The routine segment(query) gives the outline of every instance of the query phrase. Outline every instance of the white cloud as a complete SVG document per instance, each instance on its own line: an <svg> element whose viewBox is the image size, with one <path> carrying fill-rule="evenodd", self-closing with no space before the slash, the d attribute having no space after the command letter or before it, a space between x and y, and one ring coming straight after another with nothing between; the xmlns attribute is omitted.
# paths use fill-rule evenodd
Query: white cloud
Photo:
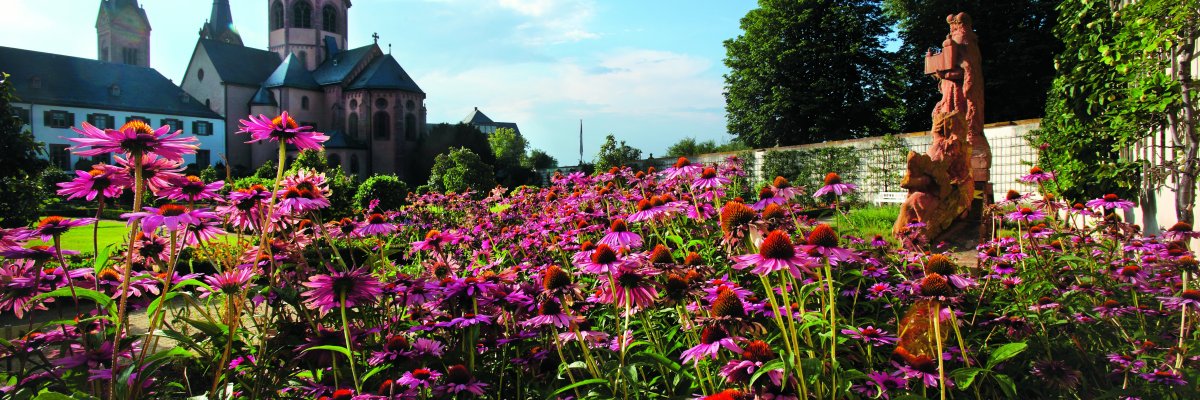
<svg viewBox="0 0 1200 400"><path fill-rule="evenodd" d="M525 19L515 26L515 39L520 43L532 46L538 46L576 42L600 37L597 33L590 31L588 27L595 13L595 4L589 0L502 0L497 4L502 8L514 12Z"/></svg>

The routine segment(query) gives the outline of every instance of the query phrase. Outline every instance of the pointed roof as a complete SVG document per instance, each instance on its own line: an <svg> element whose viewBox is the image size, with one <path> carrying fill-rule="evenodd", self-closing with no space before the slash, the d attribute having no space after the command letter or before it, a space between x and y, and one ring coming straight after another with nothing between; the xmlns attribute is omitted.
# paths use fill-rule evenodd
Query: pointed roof
<svg viewBox="0 0 1200 400"><path fill-rule="evenodd" d="M202 38L198 42L198 46L203 48L216 70L222 82L255 87L259 87L281 63L278 53L226 43L216 40Z"/></svg>
<svg viewBox="0 0 1200 400"><path fill-rule="evenodd" d="M102 0L100 4L100 9L97 16L96 28L99 28L102 21L106 15L110 18L114 18L117 13L125 13L123 21L134 22L135 21L143 25L148 31L151 27L145 10L140 6L136 0ZM127 18L134 19L131 21Z"/></svg>
<svg viewBox="0 0 1200 400"><path fill-rule="evenodd" d="M461 122L465 124L476 125L495 125L495 122L479 110L476 106L473 111L465 118Z"/></svg>
<svg viewBox="0 0 1200 400"><path fill-rule="evenodd" d="M265 87L260 87L251 99L249 104L252 105L279 106L273 94Z"/></svg>
<svg viewBox="0 0 1200 400"><path fill-rule="evenodd" d="M385 89L400 90L425 94L392 56L388 54L373 60L354 81L347 88L348 90L365 89Z"/></svg>
<svg viewBox="0 0 1200 400"><path fill-rule="evenodd" d="M376 45L368 45L357 48L338 52L326 58L312 73L314 78L318 84L327 85L341 83L349 79L349 74L353 72L356 67L378 48Z"/></svg>
<svg viewBox="0 0 1200 400"><path fill-rule="evenodd" d="M204 25L200 33L201 37L207 39L213 39L232 44L243 45L241 38L234 26L230 6L228 0L214 0L210 18Z"/></svg>
<svg viewBox="0 0 1200 400"><path fill-rule="evenodd" d="M261 85L266 88L283 87L316 90L321 88L313 78L311 74L295 54L291 53L275 70Z"/></svg>

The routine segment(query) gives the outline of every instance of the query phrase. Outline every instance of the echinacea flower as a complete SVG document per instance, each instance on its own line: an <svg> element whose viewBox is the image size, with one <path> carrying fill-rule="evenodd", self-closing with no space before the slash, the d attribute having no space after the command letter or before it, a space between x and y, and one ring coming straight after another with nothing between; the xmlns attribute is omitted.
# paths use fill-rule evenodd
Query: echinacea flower
<svg viewBox="0 0 1200 400"><path fill-rule="evenodd" d="M830 171L824 178L824 186L813 193L813 197L819 198L828 194L832 193L838 196L843 196L852 193L857 189L857 185L842 182L842 180L838 174Z"/></svg>
<svg viewBox="0 0 1200 400"><path fill-rule="evenodd" d="M1089 200L1086 204L1087 207L1092 208L1115 209L1128 210L1134 208L1134 203L1128 200L1120 199L1117 195L1109 193L1111 194L1106 194L1100 198Z"/></svg>
<svg viewBox="0 0 1200 400"><path fill-rule="evenodd" d="M1028 183L1036 184L1054 179L1054 173L1046 171L1036 165L1030 169L1029 174L1020 177L1019 180Z"/></svg>
<svg viewBox="0 0 1200 400"><path fill-rule="evenodd" d="M837 233L827 224L819 224L809 233L806 239L807 244L798 246L811 257L822 257L829 262L830 265L837 265L842 262L850 262L859 261L860 257L851 250L845 248L839 247L839 239Z"/></svg>
<svg viewBox="0 0 1200 400"><path fill-rule="evenodd" d="M1041 210L1036 210L1026 207L1022 207L1015 211L1007 214L1006 213L1006 218L1010 221L1028 223L1039 221L1045 218L1045 214Z"/></svg>
<svg viewBox="0 0 1200 400"><path fill-rule="evenodd" d="M803 270L808 270L808 261L801 256L786 233L781 230L776 230L769 233L759 246L759 253L749 254L732 257L735 262L732 268L740 270L754 267L750 272L760 275L767 275L780 270L787 270L797 277L803 277Z"/></svg>
<svg viewBox="0 0 1200 400"><path fill-rule="evenodd" d="M776 196L788 200L804 194L804 188L794 187L787 179L782 176L777 176L772 182L771 186L774 191Z"/></svg>
<svg viewBox="0 0 1200 400"><path fill-rule="evenodd" d="M342 305L342 300L347 308L362 304L372 304L379 298L383 287L382 283L368 272L362 269L356 269L346 272L337 271L310 277L308 282L302 284L310 289L303 293L309 306L314 306L320 310L322 314Z"/></svg>
<svg viewBox="0 0 1200 400"><path fill-rule="evenodd" d="M1187 385L1187 381L1184 379L1182 374L1177 371L1164 368L1160 368L1150 372L1141 374L1140 377L1148 381L1148 382L1162 384L1168 386L1182 386Z"/></svg>
<svg viewBox="0 0 1200 400"><path fill-rule="evenodd" d="M867 398L873 398L890 399L890 392L907 389L907 381L904 377L903 372L899 371L890 374L885 372L873 371L867 374L867 381L860 384L856 384L851 387L851 391L861 394Z"/></svg>
<svg viewBox="0 0 1200 400"><path fill-rule="evenodd" d="M121 173L121 169L115 166L104 164L96 164L90 171L75 170L76 178L70 181L57 183L58 188L57 195L66 196L68 200L79 198L85 198L90 201L95 200L98 196L104 198L116 198L128 187L132 186L132 179L127 175Z"/></svg>
<svg viewBox="0 0 1200 400"><path fill-rule="evenodd" d="M204 298L214 294L237 295L248 289L251 282L256 274L254 268L242 267L236 267L226 271L209 275L203 280L210 286L206 288L202 286L200 298Z"/></svg>
<svg viewBox="0 0 1200 400"><path fill-rule="evenodd" d="M397 229L395 225L389 222L387 218L383 215L378 213L372 213L367 219L365 223L360 226L356 231L359 235L367 236L384 235L392 233Z"/></svg>
<svg viewBox="0 0 1200 400"><path fill-rule="evenodd" d="M155 154L151 154L142 158L142 175L145 187L156 194L160 191L170 187L172 182L182 177L183 166L181 161L172 160L161 157ZM118 156L115 159L118 165L122 166L122 171L131 181L135 174L133 170L134 165L131 160Z"/></svg>
<svg viewBox="0 0 1200 400"><path fill-rule="evenodd" d="M765 186L759 190L759 200L750 206L753 210L760 211L770 204L780 204L778 205L786 204L787 200L782 197L776 196L775 190L768 186Z"/></svg>
<svg viewBox="0 0 1200 400"><path fill-rule="evenodd" d="M639 234L629 231L625 220L621 219L615 219L610 225L609 231L604 237L600 239L598 243L603 245L607 245L614 248L621 248L636 249L642 247L642 239Z"/></svg>
<svg viewBox="0 0 1200 400"><path fill-rule="evenodd" d="M878 347L887 344L895 344L898 339L885 331L871 326L867 326L859 328L844 329L840 331L843 334L861 341L871 346Z"/></svg>
<svg viewBox="0 0 1200 400"><path fill-rule="evenodd" d="M319 132L315 132L311 126L301 126L293 119L289 115L287 111L283 111L280 115L272 119L264 115L255 116L251 115L248 120L240 120L241 126L239 133L250 133L252 139L245 143L253 143L263 141L282 142L296 146L300 150L322 150L321 144L330 138Z"/></svg>
<svg viewBox="0 0 1200 400"><path fill-rule="evenodd" d="M459 364L448 367L445 374L445 382L436 388L435 393L439 396L447 396L452 397L456 395L465 393L477 396L481 396L485 394L485 389L489 386L477 380L465 365Z"/></svg>
<svg viewBox="0 0 1200 400"><path fill-rule="evenodd" d="M560 328L564 328L568 326L570 319L565 313L562 306L557 300L552 299L542 300L539 306L537 315L525 320L521 325L530 326L537 326L552 325Z"/></svg>
<svg viewBox="0 0 1200 400"><path fill-rule="evenodd" d="M686 157L679 157L674 165L663 172L668 180L681 179L691 177L701 173L703 169L701 166L692 164Z"/></svg>
<svg viewBox="0 0 1200 400"><path fill-rule="evenodd" d="M448 245L457 244L465 238L461 235L449 232L442 232L435 229L426 233L424 240L411 243L413 251L420 251L429 250L440 251L443 245Z"/></svg>
<svg viewBox="0 0 1200 400"><path fill-rule="evenodd" d="M285 214L298 215L330 206L330 202L326 197L322 196L320 190L314 190L305 188L290 187L279 191L280 199L278 205L278 211Z"/></svg>
<svg viewBox="0 0 1200 400"><path fill-rule="evenodd" d="M718 175L716 169L709 167L703 169L699 177L692 182L691 188L696 191L708 189L719 189L731 182L730 180L722 176Z"/></svg>
<svg viewBox="0 0 1200 400"><path fill-rule="evenodd" d="M164 227L169 231L175 232L183 230L190 226L198 224L205 220L215 219L216 215L206 209L190 210L185 206L174 204L166 204L160 207L144 207L144 211L121 214L121 218L127 218L130 225L140 222L142 231L153 232L160 227Z"/></svg>
<svg viewBox="0 0 1200 400"><path fill-rule="evenodd" d="M1159 297L1159 299L1164 305L1171 309L1180 309L1188 306L1194 310L1200 310L1200 290L1190 289L1182 291L1178 296L1166 297Z"/></svg>
<svg viewBox="0 0 1200 400"><path fill-rule="evenodd" d="M406 372L395 382L412 388L432 388L438 379L443 375L435 370L425 368L417 368Z"/></svg>
<svg viewBox="0 0 1200 400"><path fill-rule="evenodd" d="M211 183L205 183L199 177L192 175L173 179L170 186L158 192L157 195L171 200L191 202L213 199L218 197L218 192L224 185L224 181L218 181Z"/></svg>
<svg viewBox="0 0 1200 400"><path fill-rule="evenodd" d="M577 260L581 271L592 274L603 274L614 273L628 263L608 244L599 244L587 259Z"/></svg>
<svg viewBox="0 0 1200 400"><path fill-rule="evenodd" d="M82 129L72 128L76 132L85 137L80 138L67 138L78 145L70 149L79 156L94 156L111 153L120 153L133 157L143 157L149 154L156 154L166 159L182 162L183 155L195 153L198 147L196 138L192 137L178 138L182 131L171 132L171 127L167 124L155 130L142 120L133 120L116 129L99 129L85 122Z"/></svg>
<svg viewBox="0 0 1200 400"><path fill-rule="evenodd" d="M54 237L62 235L72 228L89 225L96 222L95 218L70 219L57 216L49 216L42 219L31 234L39 236L41 240L47 242L51 241Z"/></svg>
<svg viewBox="0 0 1200 400"><path fill-rule="evenodd" d="M716 359L720 349L724 348L737 354L742 353L742 348L737 345L737 342L745 339L743 338L730 335L727 330L719 326L708 326L702 329L700 336L700 343L682 352L681 357L681 362L685 364L689 362L698 365L699 361L705 358L712 359Z"/></svg>

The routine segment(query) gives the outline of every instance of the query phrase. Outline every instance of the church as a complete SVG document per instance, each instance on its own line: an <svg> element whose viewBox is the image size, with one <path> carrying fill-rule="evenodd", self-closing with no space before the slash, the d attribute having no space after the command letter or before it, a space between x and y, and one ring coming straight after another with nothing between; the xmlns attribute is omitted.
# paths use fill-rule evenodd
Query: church
<svg viewBox="0 0 1200 400"><path fill-rule="evenodd" d="M361 178L378 173L393 173L404 179L412 173L410 159L426 129L426 95L392 55L380 50L377 35L374 43L350 49L347 37L351 0L267 0L269 42L266 50L246 46L235 28L228 0L214 0L210 17L201 29L181 85L182 89L224 118L226 159L235 172L247 172L277 157L277 146L266 143L246 144L247 135L237 133L240 120L252 114L277 115L285 109L299 124L312 126L331 137L325 144L329 163L340 166L349 175ZM145 31L146 48L119 52L101 42L101 55L119 56L135 62L148 55L148 27ZM121 16L133 22L137 15Z"/></svg>

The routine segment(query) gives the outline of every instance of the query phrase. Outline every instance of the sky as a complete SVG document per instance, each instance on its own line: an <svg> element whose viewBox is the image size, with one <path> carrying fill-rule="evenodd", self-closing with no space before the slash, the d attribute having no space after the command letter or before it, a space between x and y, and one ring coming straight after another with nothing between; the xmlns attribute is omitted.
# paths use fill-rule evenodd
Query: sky
<svg viewBox="0 0 1200 400"><path fill-rule="evenodd" d="M374 32L380 34L379 45L394 56L427 94L428 123L459 122L476 106L495 121L518 123L531 148L542 149L558 159L562 166L579 162L579 128L583 121L584 161L591 161L608 133L643 151L643 155L665 156L666 148L684 137L728 142L723 94L725 68L723 42L740 34L739 21L757 2L752 0L354 0L349 12L349 47L368 45ZM94 59L97 53L95 23L99 0L0 0L6 12L0 16L0 45ZM175 82L180 82L201 28L211 14L211 0L140 0L151 22L151 66ZM235 26L247 46L266 49L268 0L230 0Z"/></svg>

